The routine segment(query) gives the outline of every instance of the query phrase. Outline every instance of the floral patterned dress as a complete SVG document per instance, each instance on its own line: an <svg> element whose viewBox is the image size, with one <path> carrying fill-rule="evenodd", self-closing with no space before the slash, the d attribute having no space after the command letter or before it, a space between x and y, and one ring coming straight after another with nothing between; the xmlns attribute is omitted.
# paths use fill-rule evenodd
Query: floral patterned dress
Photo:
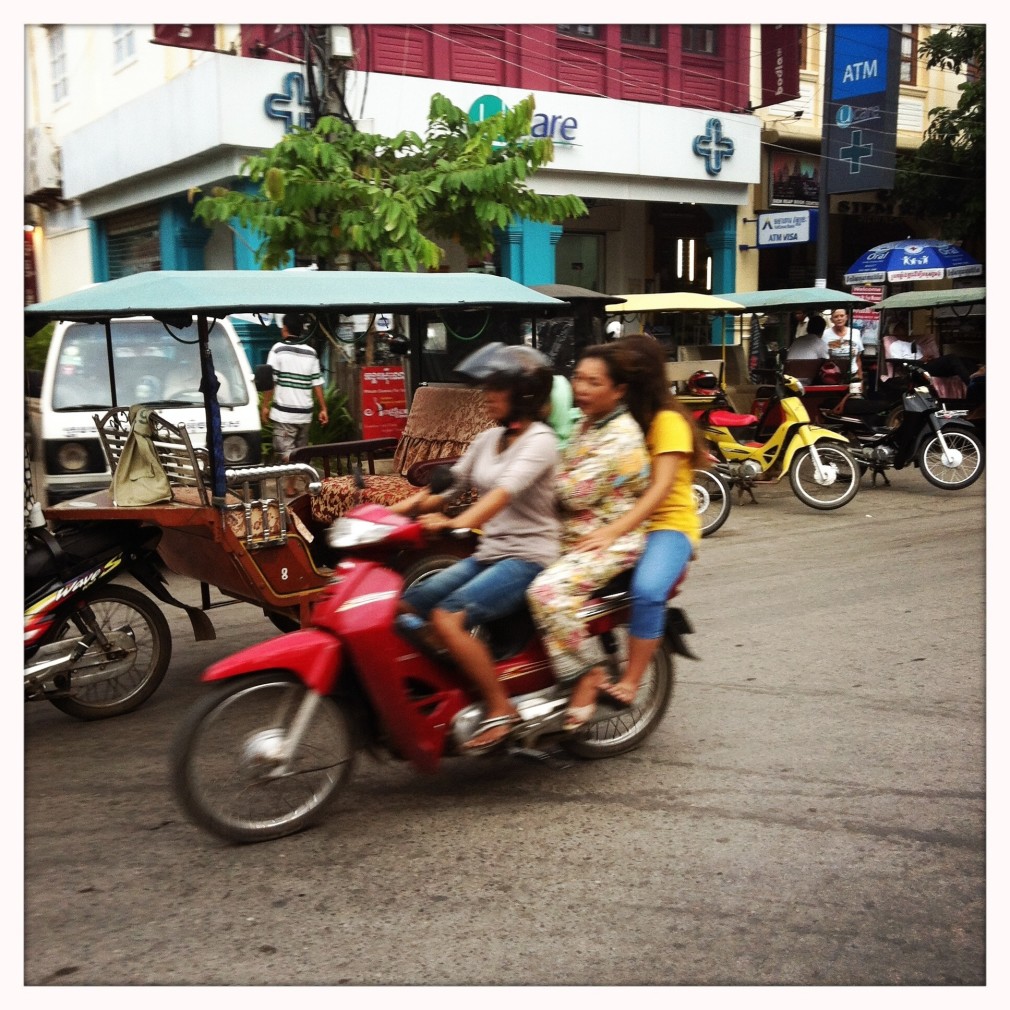
<svg viewBox="0 0 1010 1010"><path fill-rule="evenodd" d="M538 575L526 593L530 608L559 681L566 682L577 678L604 659L598 643L589 637L578 613L596 590L621 571L633 567L644 548L644 526L619 537L607 550L574 551L571 546L587 533L608 524L630 509L648 486L650 473L649 455L639 425L623 407L597 422L580 421L562 451L558 473L557 496L563 522L562 557Z"/></svg>

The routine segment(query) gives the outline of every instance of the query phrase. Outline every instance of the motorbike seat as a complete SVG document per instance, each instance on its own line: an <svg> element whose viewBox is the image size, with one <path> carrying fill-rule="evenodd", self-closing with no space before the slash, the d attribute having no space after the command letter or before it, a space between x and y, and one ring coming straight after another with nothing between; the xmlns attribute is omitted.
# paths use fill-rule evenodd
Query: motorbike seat
<svg viewBox="0 0 1010 1010"><path fill-rule="evenodd" d="M701 423L719 427L747 427L758 423L758 418L752 414L741 414L719 409L699 412L696 416Z"/></svg>
<svg viewBox="0 0 1010 1010"><path fill-rule="evenodd" d="M138 526L134 528L123 522L66 526L50 534L46 531L30 532L30 539L24 562L24 580L26 588L59 575L70 577L95 565L115 551L128 549L137 539Z"/></svg>

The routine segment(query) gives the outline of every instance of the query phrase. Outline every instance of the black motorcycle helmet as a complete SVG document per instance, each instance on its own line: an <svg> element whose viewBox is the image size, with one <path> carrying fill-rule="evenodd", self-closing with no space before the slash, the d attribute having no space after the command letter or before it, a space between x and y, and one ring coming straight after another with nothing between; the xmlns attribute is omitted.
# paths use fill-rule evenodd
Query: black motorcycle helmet
<svg viewBox="0 0 1010 1010"><path fill-rule="evenodd" d="M498 341L483 346L466 357L456 366L455 371L465 382L496 390L507 390L511 395L511 413L505 424L519 420L542 420L546 415L552 391L553 375L550 359L540 352L526 345L507 345Z"/></svg>

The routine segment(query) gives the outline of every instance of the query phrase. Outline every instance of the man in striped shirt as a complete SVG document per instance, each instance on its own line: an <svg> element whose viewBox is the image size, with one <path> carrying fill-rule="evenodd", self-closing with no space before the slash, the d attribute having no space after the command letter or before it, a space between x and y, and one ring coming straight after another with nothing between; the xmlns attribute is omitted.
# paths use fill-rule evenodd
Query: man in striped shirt
<svg viewBox="0 0 1010 1010"><path fill-rule="evenodd" d="M287 463L292 450L308 445L308 433L313 417L313 398L318 403L320 424L324 425L328 423L320 362L315 351L310 345L296 342L301 338L303 327L301 316L288 314L282 317L281 334L283 339L271 348L266 362L273 371L274 389L263 393L261 405L261 422L272 421L273 429L272 441L276 462ZM288 478L286 492L289 497L297 492L293 478Z"/></svg>

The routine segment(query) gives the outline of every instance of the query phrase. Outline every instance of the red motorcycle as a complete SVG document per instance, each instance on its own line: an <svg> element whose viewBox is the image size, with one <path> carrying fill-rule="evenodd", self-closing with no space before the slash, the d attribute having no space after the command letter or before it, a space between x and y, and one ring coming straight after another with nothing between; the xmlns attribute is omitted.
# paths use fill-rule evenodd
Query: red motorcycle
<svg viewBox="0 0 1010 1010"><path fill-rule="evenodd" d="M349 779L356 753L363 748L380 748L426 772L436 771L443 757L468 753L461 746L476 733L483 717L478 695L451 661L398 634L395 622L403 577L373 560L345 556L336 568L336 578L312 606L310 625L244 650L207 668L202 679L218 685L186 717L172 746L172 780L178 801L194 823L234 843L261 841L289 835L318 820ZM618 709L599 706L594 721L576 733L561 730L571 688L555 682L548 659L526 611L474 630L485 637L522 720L495 751L546 757L554 743L580 758L601 758L621 754L639 745L659 724L671 699L674 684L673 653L693 658L682 637L692 630L681 609L668 609L664 646L657 650L632 707ZM393 551L424 545L427 536L418 523L374 504L353 508L334 525L329 542L338 549L370 549L381 543ZM628 573L604 587L583 611L591 634L600 637L615 679L625 658L629 608Z"/></svg>

